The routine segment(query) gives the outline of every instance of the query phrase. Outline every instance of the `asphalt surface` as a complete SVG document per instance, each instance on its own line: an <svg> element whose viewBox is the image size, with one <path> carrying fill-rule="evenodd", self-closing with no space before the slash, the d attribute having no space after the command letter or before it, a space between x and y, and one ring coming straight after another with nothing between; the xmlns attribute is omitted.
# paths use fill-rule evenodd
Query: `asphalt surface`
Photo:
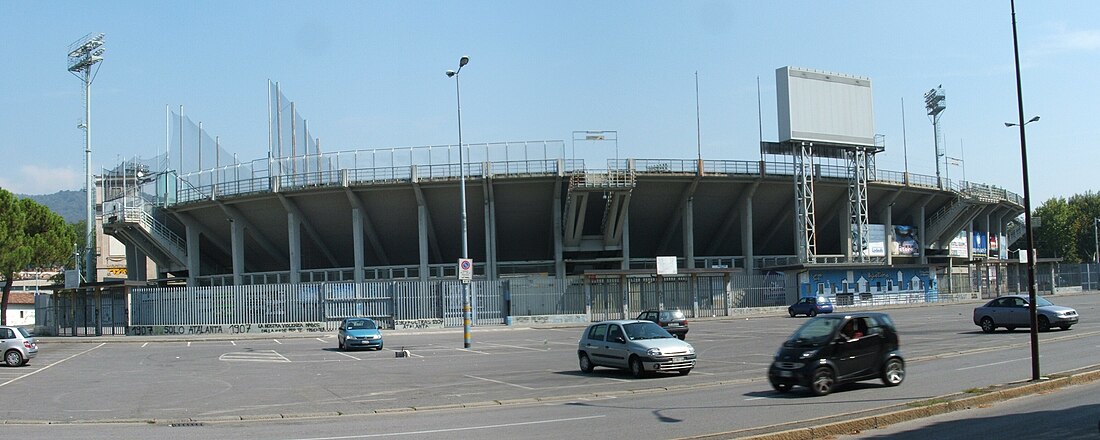
<svg viewBox="0 0 1100 440"><path fill-rule="evenodd" d="M794 429L801 419L843 418L978 387L1028 378L1028 332L1022 331L985 334L969 321L973 303L889 309L900 330L903 351L909 361L909 379L899 388L885 388L875 382L850 386L824 398L808 398L805 393L776 396L762 377L777 346L805 319L774 316L692 320L688 339L701 355L698 367L688 376L664 375L637 381L624 372L602 368L589 375L579 373L574 350L581 327L475 329L473 349L462 349L462 331L385 332L386 351L336 352L334 334L299 334L250 336L41 338L42 353L26 368L0 368L0 414L5 432L50 438L129 438L167 435L171 438L209 438L215 426L218 438L359 438L365 422L376 432L423 438L484 431L509 438L538 438L531 426L553 426L558 436L603 432L612 438L649 434L661 438L696 436L725 431L729 436ZM1100 295L1060 296L1051 300L1078 308L1083 322L1071 330L1041 333L1044 372L1056 372L1100 364L1100 353L1079 348L1100 333L1100 325L1088 320L1100 312ZM205 428L148 431L151 426L183 428L199 424ZM394 351L405 348L413 356L397 359ZM601 431L609 419L621 428Z"/></svg>

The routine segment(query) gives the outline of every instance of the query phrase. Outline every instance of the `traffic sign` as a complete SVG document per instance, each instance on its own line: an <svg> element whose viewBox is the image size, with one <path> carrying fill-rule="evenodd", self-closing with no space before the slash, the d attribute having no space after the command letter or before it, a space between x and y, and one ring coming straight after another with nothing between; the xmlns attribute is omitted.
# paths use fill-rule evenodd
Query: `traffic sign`
<svg viewBox="0 0 1100 440"><path fill-rule="evenodd" d="M469 281L472 279L473 269L473 259L458 259L458 275L460 280L465 281Z"/></svg>

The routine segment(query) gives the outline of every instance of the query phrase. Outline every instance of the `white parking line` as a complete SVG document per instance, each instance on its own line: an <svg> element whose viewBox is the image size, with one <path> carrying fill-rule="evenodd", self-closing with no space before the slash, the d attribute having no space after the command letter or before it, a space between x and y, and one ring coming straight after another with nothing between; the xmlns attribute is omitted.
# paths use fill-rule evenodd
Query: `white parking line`
<svg viewBox="0 0 1100 440"><path fill-rule="evenodd" d="M472 353L483 354L488 355L489 353L479 351L463 348L461 349L454 349L460 351L464 351Z"/></svg>
<svg viewBox="0 0 1100 440"><path fill-rule="evenodd" d="M141 348L142 348L146 347L149 343L150 342L144 342L146 343L142 344Z"/></svg>
<svg viewBox="0 0 1100 440"><path fill-rule="evenodd" d="M510 427L555 423L572 422L606 417L606 415L583 416L582 417L541 420L522 422L476 426L427 430L414 431L379 433L343 436L319 437L292 439L295 440L345 440L384 437L409 436L444 433L494 429Z"/></svg>
<svg viewBox="0 0 1100 440"><path fill-rule="evenodd" d="M956 369L956 371L960 371L972 369L979 368L987 367L997 365L1009 363L1019 361L1028 360L1031 358L1020 358L1016 359L998 362L987 364L973 366L960 368Z"/></svg>
<svg viewBox="0 0 1100 440"><path fill-rule="evenodd" d="M0 383L0 388L6 385L14 382L20 379L33 375L78 356L89 352L107 344L105 342L87 350L72 355L66 358L48 365L24 375L23 375L2 383Z"/></svg>
<svg viewBox="0 0 1100 440"><path fill-rule="evenodd" d="M363 359L361 359L343 352L337 351L336 353L350 358L358 361Z"/></svg>
<svg viewBox="0 0 1100 440"><path fill-rule="evenodd" d="M475 376L469 375L465 375L465 377L496 383L515 387L527 390L534 390L534 388L524 386L510 383L502 381Z"/></svg>
<svg viewBox="0 0 1100 440"><path fill-rule="evenodd" d="M282 345L282 344L279 340L275 339L274 338L274 342L280 345Z"/></svg>
<svg viewBox="0 0 1100 440"><path fill-rule="evenodd" d="M529 347L519 346L514 345L502 344L482 342L483 345L487 345L499 347L503 347L521 349L529 350L534 351L547 351L548 349L533 348Z"/></svg>
<svg viewBox="0 0 1100 440"><path fill-rule="evenodd" d="M320 338L314 338L317 340L323 343L328 343L328 342L324 340L325 339L318 337Z"/></svg>

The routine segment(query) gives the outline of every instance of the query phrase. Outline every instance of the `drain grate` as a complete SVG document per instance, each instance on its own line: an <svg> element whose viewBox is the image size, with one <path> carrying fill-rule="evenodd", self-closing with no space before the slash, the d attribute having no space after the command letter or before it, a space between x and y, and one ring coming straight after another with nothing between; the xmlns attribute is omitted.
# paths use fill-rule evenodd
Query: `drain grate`
<svg viewBox="0 0 1100 440"><path fill-rule="evenodd" d="M169 424L169 427L199 427L203 426L203 423L199 422L182 422L178 423L173 423Z"/></svg>

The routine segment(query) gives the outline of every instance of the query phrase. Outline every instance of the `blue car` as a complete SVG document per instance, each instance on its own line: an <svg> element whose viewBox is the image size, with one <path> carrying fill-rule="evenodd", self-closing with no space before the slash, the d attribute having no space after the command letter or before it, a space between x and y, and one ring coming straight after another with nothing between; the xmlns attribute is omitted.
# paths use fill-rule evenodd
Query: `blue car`
<svg viewBox="0 0 1100 440"><path fill-rule="evenodd" d="M805 315L811 317L821 313L832 313L834 309L833 305L827 297L821 296L817 297L804 297L794 304L788 307L788 312L791 317L798 315Z"/></svg>
<svg viewBox="0 0 1100 440"><path fill-rule="evenodd" d="M372 319L366 318L345 318L340 325L338 335L338 348L343 351L360 348L365 348L378 350L382 350L383 346L383 338L378 326Z"/></svg>

